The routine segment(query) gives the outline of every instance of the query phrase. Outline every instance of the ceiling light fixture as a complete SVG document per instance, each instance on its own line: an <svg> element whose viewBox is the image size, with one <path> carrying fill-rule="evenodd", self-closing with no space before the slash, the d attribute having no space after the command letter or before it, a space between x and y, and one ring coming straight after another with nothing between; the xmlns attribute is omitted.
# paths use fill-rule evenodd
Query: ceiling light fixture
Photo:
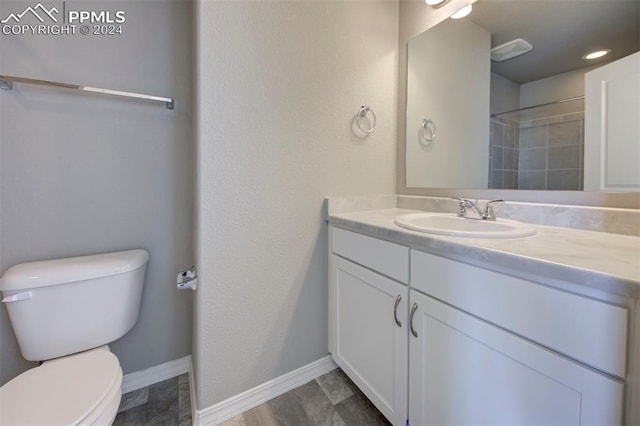
<svg viewBox="0 0 640 426"><path fill-rule="evenodd" d="M591 52L587 54L582 57L583 59L590 60L600 58L610 53L611 53L611 49L601 49L603 50L599 50Z"/></svg>
<svg viewBox="0 0 640 426"><path fill-rule="evenodd" d="M469 4L456 12L450 16L453 19L460 19L466 17L472 10L472 6L473 5Z"/></svg>
<svg viewBox="0 0 640 426"><path fill-rule="evenodd" d="M425 3L430 6L434 8L439 8L443 6L451 0L425 0Z"/></svg>

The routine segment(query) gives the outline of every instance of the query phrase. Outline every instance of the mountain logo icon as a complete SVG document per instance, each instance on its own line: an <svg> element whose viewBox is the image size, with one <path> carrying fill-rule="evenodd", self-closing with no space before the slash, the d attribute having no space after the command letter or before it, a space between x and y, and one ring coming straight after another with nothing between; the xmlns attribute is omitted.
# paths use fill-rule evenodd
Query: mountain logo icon
<svg viewBox="0 0 640 426"><path fill-rule="evenodd" d="M54 22L58 22L57 18L53 15L59 13L58 9L55 6L48 10L40 2L34 6L29 6L22 12L18 14L12 13L4 19L0 21L2 24L6 24L12 21L15 23L19 23L22 19L26 15L30 14L36 17L41 23L45 23L44 17L48 17L50 19Z"/></svg>

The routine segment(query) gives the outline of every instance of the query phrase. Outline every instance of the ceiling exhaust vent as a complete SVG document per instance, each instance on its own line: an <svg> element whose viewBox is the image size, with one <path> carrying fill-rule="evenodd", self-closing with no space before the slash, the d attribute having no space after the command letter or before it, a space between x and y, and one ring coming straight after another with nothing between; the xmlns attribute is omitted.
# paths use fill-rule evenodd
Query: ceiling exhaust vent
<svg viewBox="0 0 640 426"><path fill-rule="evenodd" d="M491 59L496 62L500 62L519 56L528 52L532 50L533 46L529 43L523 39L518 38L491 49Z"/></svg>

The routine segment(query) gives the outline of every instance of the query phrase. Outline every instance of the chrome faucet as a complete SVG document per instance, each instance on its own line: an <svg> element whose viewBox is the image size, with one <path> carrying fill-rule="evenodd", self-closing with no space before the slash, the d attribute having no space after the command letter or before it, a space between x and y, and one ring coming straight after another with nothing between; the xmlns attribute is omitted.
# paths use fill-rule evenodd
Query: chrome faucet
<svg viewBox="0 0 640 426"><path fill-rule="evenodd" d="M457 214L458 217L469 217L468 213L470 210L476 213L478 219L482 217L483 211L481 211L477 205L477 199L475 203L471 200L460 198L452 198L458 200L459 202Z"/></svg>
<svg viewBox="0 0 640 426"><path fill-rule="evenodd" d="M470 200L462 198L452 198L459 202L457 216L465 218L495 221L496 219L495 213L493 205L496 204L504 204L504 200L501 199L488 201L485 206L484 211L478 207L478 202L477 200L474 202ZM474 212L478 217L471 217L467 215L469 211Z"/></svg>

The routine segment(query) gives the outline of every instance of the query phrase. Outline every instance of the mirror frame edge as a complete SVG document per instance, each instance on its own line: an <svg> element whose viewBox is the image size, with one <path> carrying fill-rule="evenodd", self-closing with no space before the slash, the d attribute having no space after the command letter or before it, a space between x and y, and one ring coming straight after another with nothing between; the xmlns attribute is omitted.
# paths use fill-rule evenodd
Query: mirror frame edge
<svg viewBox="0 0 640 426"><path fill-rule="evenodd" d="M434 9L427 6L423 0L399 0L398 77L397 91L398 97L397 103L396 184L397 195L429 196L438 197L462 197L478 199L496 199L500 198L511 201L552 204L618 208L640 209L640 193L571 191L515 190L486 189L436 188L411 188L406 186L406 117L407 95L408 41L418 35L448 18L455 11L478 0L453 0L440 9Z"/></svg>

